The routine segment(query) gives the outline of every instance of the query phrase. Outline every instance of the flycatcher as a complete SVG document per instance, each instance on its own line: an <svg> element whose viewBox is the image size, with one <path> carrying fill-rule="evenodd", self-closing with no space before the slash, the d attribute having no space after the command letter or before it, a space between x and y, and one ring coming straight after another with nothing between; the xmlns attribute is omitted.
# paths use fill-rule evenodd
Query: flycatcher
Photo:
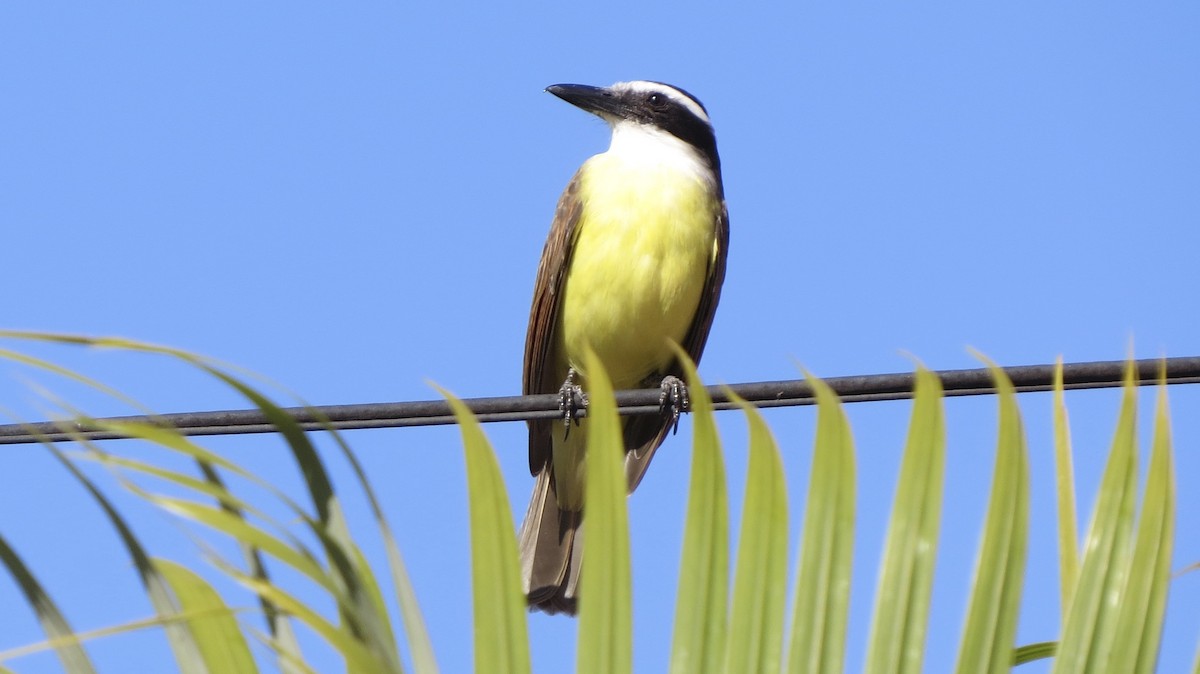
<svg viewBox="0 0 1200 674"><path fill-rule="evenodd" d="M569 183L559 201L539 265L525 347L523 394L561 393L567 421L539 420L529 421L529 462L537 481L519 537L524 589L531 607L551 613L576 611L581 561L584 451L586 447L586 418L572 426L574 403L586 388L588 374L581 366L588 346L598 355L616 390L661 386L667 409L662 415L625 417L622 421L628 489L633 492L686 401L681 369L669 344L678 342L696 362L701 357L719 298L728 252L728 223L715 138L707 111L696 98L679 88L657 82L631 81L604 87L567 84L551 85L546 91L606 121L612 130L610 149L587 160Z"/></svg>

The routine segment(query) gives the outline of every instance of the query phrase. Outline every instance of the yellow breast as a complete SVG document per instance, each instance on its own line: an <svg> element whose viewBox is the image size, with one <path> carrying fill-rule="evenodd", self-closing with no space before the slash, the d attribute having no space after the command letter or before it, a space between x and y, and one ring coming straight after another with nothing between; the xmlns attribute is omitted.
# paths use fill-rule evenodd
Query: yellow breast
<svg viewBox="0 0 1200 674"><path fill-rule="evenodd" d="M596 351L618 389L634 387L673 358L666 340L682 341L695 316L715 247L715 223L720 205L696 174L664 165L630 161L609 153L591 158L581 175L580 196L583 208L560 309L559 340L560 367L580 367L585 344Z"/></svg>

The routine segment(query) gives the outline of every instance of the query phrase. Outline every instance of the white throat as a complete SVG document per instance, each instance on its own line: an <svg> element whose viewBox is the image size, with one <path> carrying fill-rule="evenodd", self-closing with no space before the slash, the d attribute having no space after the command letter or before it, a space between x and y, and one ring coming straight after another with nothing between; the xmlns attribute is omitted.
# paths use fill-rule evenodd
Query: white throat
<svg viewBox="0 0 1200 674"><path fill-rule="evenodd" d="M655 127L624 120L619 120L612 124L612 136L608 154L627 162L644 166L667 166L700 178L710 183L714 182L714 176L701 154L691 145L671 134Z"/></svg>

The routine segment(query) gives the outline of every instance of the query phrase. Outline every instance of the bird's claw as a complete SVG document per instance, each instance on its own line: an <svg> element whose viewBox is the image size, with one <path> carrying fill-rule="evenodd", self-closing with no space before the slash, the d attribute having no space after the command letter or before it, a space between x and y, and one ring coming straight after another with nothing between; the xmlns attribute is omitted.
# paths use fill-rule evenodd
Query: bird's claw
<svg viewBox="0 0 1200 674"><path fill-rule="evenodd" d="M588 402L588 398L581 386L576 383L577 373L574 368L569 368L567 377L559 391L559 408L563 421L565 431L564 438L568 436L573 422L578 426L580 417L579 412L586 409Z"/></svg>
<svg viewBox="0 0 1200 674"><path fill-rule="evenodd" d="M681 413L690 411L690 400L687 387L681 379L672 375L666 375L660 385L661 391L659 403L660 408L664 414L669 414L673 434L677 432Z"/></svg>

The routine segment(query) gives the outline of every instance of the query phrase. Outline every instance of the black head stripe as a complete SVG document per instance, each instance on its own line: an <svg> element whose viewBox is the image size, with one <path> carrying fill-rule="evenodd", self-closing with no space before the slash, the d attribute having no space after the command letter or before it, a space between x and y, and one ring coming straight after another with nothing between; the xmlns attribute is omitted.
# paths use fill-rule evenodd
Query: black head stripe
<svg viewBox="0 0 1200 674"><path fill-rule="evenodd" d="M707 115L708 111L701 101L689 92L677 86L655 81L651 81L652 83L660 85L664 87L672 89L686 97L696 104Z"/></svg>
<svg viewBox="0 0 1200 674"><path fill-rule="evenodd" d="M678 106L672 106L670 110L664 117L656 122L657 126L695 147L709 162L714 170L719 170L719 157L717 151L715 137L710 125L698 118L689 111Z"/></svg>
<svg viewBox="0 0 1200 674"><path fill-rule="evenodd" d="M641 123L652 125L682 140L697 149L716 172L721 169L713 131L707 120L697 116L685 102L678 100L678 96L684 96L696 105L707 117L707 112L702 103L689 93L672 85L653 83L662 86L662 90L641 88L625 90L623 97L628 116Z"/></svg>

